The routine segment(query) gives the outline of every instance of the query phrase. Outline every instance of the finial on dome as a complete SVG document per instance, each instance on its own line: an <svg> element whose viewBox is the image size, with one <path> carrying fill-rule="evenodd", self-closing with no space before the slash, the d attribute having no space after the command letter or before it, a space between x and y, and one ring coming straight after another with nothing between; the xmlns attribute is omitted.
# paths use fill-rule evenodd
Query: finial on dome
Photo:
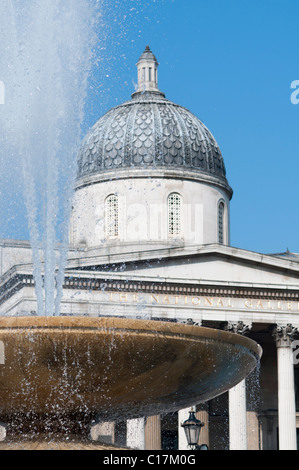
<svg viewBox="0 0 299 470"><path fill-rule="evenodd" d="M159 94L165 96L160 91L158 87L158 68L159 64L155 56L151 50L148 44L140 57L137 64L138 74L138 86L137 90L133 93L132 97L147 92L159 93Z"/></svg>

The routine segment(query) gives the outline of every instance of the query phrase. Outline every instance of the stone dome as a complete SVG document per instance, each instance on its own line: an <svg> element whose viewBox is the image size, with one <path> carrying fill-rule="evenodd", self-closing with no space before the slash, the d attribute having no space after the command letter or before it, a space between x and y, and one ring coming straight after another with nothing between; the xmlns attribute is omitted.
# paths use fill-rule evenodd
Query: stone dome
<svg viewBox="0 0 299 470"><path fill-rule="evenodd" d="M79 153L78 160L78 182L86 179L93 180L96 175L97 182L104 176L118 174L121 170L130 169L148 171L149 175L162 170L178 174L178 177L200 180L219 185L226 189L231 195L232 191L227 182L225 166L220 149L213 136L204 124L193 114L189 110L166 99L164 94L159 91L157 84L157 71L158 63L148 46L138 61L138 88L132 96L131 100L109 110L93 127L86 137Z"/></svg>

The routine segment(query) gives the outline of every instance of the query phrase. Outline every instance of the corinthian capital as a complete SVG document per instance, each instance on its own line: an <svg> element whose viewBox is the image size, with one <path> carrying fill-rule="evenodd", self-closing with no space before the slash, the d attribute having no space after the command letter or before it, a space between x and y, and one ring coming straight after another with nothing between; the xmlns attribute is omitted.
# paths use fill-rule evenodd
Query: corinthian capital
<svg viewBox="0 0 299 470"><path fill-rule="evenodd" d="M251 327L252 326L241 321L235 322L229 322L229 321L224 325L224 329L227 331L230 331L234 333L239 333L237 334L245 335L250 329Z"/></svg>
<svg viewBox="0 0 299 470"><path fill-rule="evenodd" d="M290 324L286 324L288 325L276 325L273 329L273 333L272 331L273 336L275 339L277 347L290 347L293 340L294 336L298 331L298 329L292 325Z"/></svg>

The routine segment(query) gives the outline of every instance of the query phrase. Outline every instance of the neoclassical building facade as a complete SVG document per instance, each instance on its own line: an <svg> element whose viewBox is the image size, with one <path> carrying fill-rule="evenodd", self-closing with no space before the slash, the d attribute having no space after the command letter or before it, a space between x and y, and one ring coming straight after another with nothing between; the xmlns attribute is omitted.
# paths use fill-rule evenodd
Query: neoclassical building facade
<svg viewBox="0 0 299 470"><path fill-rule="evenodd" d="M297 349L297 329L299 325L299 255L291 253L261 254L230 246L230 202L233 192L228 182L222 154L214 137L202 122L188 110L168 100L158 87L158 61L148 46L137 63L138 85L130 100L110 110L95 124L86 137L78 156L78 170L70 226L70 244L61 304L61 315L120 316L197 324L213 328L226 329L252 338L263 347L263 355L259 367L244 381L221 396L203 404L194 404L198 416L205 425L201 432L200 443L208 444L209 449L244 449L255 450L296 449L299 424L298 366ZM179 410L171 414L145 417L135 420L95 424L91 430L91 438L140 449L186 449L187 445L181 425L190 410ZM33 315L37 312L30 242L3 239L0 244L1 293L1 315Z"/></svg>

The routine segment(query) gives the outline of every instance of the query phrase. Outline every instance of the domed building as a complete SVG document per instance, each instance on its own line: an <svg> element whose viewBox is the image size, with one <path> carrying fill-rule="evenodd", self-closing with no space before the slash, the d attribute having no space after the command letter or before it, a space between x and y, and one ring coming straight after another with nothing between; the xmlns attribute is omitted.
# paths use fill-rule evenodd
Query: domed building
<svg viewBox="0 0 299 470"><path fill-rule="evenodd" d="M233 192L228 182L221 150L212 134L192 112L169 100L158 86L158 60L148 46L137 63L138 85L130 100L110 110L97 121L84 140L78 156L78 169L71 214L69 250L61 303L61 314L71 316L120 316L196 324L246 335L259 343L264 350L259 369L247 379L226 393L204 404L194 404L198 418L206 425L201 430L200 443L208 445L209 449L254 450L296 449L299 424L299 355L296 351L299 325L299 255L292 253L262 254L230 246L230 202ZM179 410L174 413L112 423L98 423L90 429L92 438L140 449L187 449L187 443L181 425L190 410ZM15 316L34 315L37 311L30 243L14 240L2 240L0 244L0 315Z"/></svg>
<svg viewBox="0 0 299 470"><path fill-rule="evenodd" d="M147 48L138 61L138 87L131 100L108 111L95 125L86 138L79 155L79 166L70 238L72 244L85 243L88 248L104 244L137 244L156 245L202 245L213 243L229 244L229 202L233 193L226 179L224 162L218 145L211 133L199 119L186 109L168 100L158 88L157 76L158 62L151 50Z"/></svg>

